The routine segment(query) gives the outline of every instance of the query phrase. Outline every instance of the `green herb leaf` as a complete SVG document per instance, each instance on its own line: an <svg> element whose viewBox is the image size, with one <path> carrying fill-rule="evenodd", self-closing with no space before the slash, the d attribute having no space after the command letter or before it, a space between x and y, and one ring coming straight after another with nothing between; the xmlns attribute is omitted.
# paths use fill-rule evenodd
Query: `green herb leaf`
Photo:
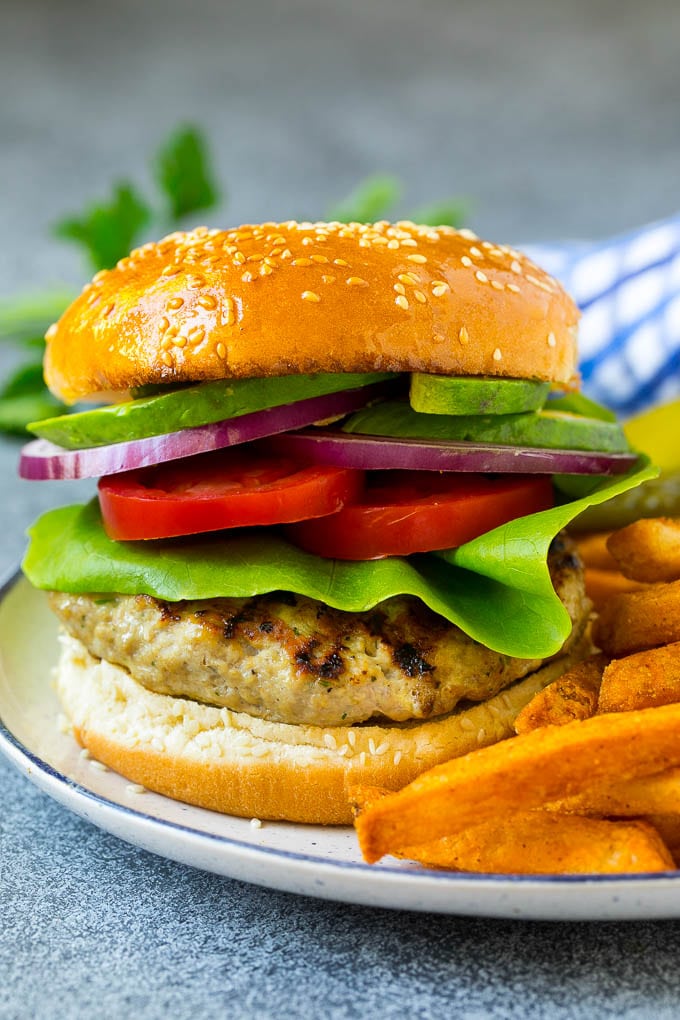
<svg viewBox="0 0 680 1020"><path fill-rule="evenodd" d="M402 191L401 185L396 177L381 174L366 178L346 197L329 210L327 215L328 221L351 222L373 222L385 217L390 208L399 201Z"/></svg>
<svg viewBox="0 0 680 1020"><path fill-rule="evenodd" d="M195 126L185 126L175 131L161 147L155 159L155 169L157 182L169 201L172 216L176 221L196 212L214 207L219 200L219 189L214 181L207 144L203 135Z"/></svg>
<svg viewBox="0 0 680 1020"><path fill-rule="evenodd" d="M111 268L122 258L128 255L140 233L150 220L150 209L145 201L130 183L123 181L115 185L113 196L109 202L91 205L80 218L67 218L57 223L54 229L56 236L82 245L88 253L91 263L96 270Z"/></svg>
<svg viewBox="0 0 680 1020"><path fill-rule="evenodd" d="M13 342L28 346L37 346L44 347L44 335L47 329L62 313L75 296L72 292L61 289L56 289L35 294L30 294L23 297L0 301L0 340Z"/></svg>
<svg viewBox="0 0 680 1020"><path fill-rule="evenodd" d="M657 470L641 459L641 467L621 478L604 480L597 491L580 500L514 521L450 552L363 562L329 561L297 549L270 530L258 529L161 542L113 542L104 532L97 502L52 510L40 518L30 531L31 541L23 566L28 579L38 588L75 592L147 594L170 601L224 597L248 597L275 590L286 590L320 600L345 611L364 611L397 594L414 595L476 640L501 653L526 658L544 658L557 652L568 636L571 626L568 614L553 590L546 561L549 545L558 531L587 506L600 503L655 476Z"/></svg>
<svg viewBox="0 0 680 1020"><path fill-rule="evenodd" d="M421 225L461 227L469 216L469 202L462 199L449 199L434 202L415 210L408 218Z"/></svg>

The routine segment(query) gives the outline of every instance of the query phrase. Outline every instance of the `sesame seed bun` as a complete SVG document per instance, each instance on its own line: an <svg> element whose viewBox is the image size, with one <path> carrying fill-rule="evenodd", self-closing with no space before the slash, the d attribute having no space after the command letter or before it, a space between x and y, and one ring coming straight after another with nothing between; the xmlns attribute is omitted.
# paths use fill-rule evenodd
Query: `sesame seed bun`
<svg viewBox="0 0 680 1020"><path fill-rule="evenodd" d="M317 372L416 371L440 374L535 378L568 386L575 376L578 309L556 281L514 249L477 239L470 231L416 226L411 222L363 224L289 222L240 227L226 231L199 228L141 247L111 270L99 273L47 334L45 373L50 390L68 402L145 385Z"/></svg>
<svg viewBox="0 0 680 1020"><path fill-rule="evenodd" d="M377 785L397 791L432 766L511 736L515 717L530 699L588 652L586 637L568 655L558 658L484 703L425 722L404 724L321 727L272 723L249 715L148 691L119 666L92 658L80 642L64 636L61 659L56 676L55 688L78 741L99 761L146 788L178 800L233 815L319 824L348 824L352 820L346 791L349 785Z"/></svg>

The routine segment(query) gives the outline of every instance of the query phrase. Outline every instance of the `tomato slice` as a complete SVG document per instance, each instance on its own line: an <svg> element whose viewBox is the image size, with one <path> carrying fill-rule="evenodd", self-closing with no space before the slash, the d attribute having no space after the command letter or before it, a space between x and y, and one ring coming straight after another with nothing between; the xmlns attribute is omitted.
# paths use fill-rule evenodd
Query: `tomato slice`
<svg viewBox="0 0 680 1020"><path fill-rule="evenodd" d="M410 471L394 471L368 475L367 486L356 502L329 516L292 525L286 529L287 536L303 549L325 557L349 560L366 560L456 547L512 519L549 508L554 504L551 480L544 476L516 476L492 477Z"/></svg>
<svg viewBox="0 0 680 1020"><path fill-rule="evenodd" d="M364 473L358 470L318 466L304 466L290 458L264 454L252 448L237 447L102 478L99 483L99 498L106 534L117 540L158 539L244 526L276 524L336 513L347 501L357 499L363 486Z"/></svg>

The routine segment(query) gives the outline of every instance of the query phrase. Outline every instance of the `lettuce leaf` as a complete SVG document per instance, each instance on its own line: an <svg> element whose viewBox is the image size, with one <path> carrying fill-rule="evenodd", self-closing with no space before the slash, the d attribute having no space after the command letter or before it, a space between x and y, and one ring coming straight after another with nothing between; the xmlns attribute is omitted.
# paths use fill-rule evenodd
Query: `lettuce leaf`
<svg viewBox="0 0 680 1020"><path fill-rule="evenodd" d="M600 481L590 494L550 510L517 519L451 551L366 562L329 561L297 549L272 530L256 529L151 543L114 543L104 532L97 502L60 508L44 514L29 531L31 541L22 569L37 588L74 592L148 594L169 601L223 597L246 597L282 589L317 599L344 611L366 611L387 598L402 594L415 596L476 640L501 653L526 658L545 658L557 652L572 628L567 613L554 592L546 562L549 545L556 534L582 511L656 476L657 470L641 458L640 465L626 476Z"/></svg>

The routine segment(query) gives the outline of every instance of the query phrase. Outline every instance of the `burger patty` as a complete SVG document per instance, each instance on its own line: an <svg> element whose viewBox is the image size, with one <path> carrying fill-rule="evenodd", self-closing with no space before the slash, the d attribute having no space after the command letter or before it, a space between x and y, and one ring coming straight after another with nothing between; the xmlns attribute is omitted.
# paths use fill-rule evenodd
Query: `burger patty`
<svg viewBox="0 0 680 1020"><path fill-rule="evenodd" d="M396 721L424 719L451 711L460 700L483 701L540 666L542 660L519 659L488 650L412 596L395 596L367 612L339 611L307 597L280 592L249 598L227 598L169 603L144 595L80 595L52 592L51 604L67 631L82 643L93 656L126 668L134 679L152 691L225 707L276 722L325 726L357 723L378 717ZM571 543L561 535L553 543L549 559L552 581L574 624L569 644L580 638L587 614L581 567Z"/></svg>

